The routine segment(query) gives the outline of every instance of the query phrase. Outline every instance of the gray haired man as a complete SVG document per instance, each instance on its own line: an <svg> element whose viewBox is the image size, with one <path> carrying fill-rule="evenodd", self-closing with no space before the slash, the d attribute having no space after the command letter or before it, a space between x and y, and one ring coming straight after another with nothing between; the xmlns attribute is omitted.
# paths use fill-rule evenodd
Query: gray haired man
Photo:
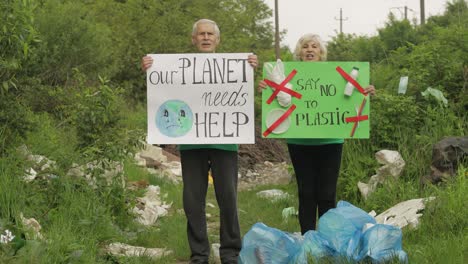
<svg viewBox="0 0 468 264"><path fill-rule="evenodd" d="M237 211L238 145L228 144L212 144L208 145L179 145L181 157L183 184L183 201L184 209L187 220L187 234L191 252L191 263L208 263L210 252L210 247L207 232L207 227L205 209L208 184L208 171L211 169L216 197L220 211L220 256L223 264L238 263L238 257L241 246L240 230ZM202 19L194 23L192 34L192 42L199 52L206 53L214 53L220 42L220 31L214 20ZM152 57L144 56L141 63L142 68L145 72L153 63ZM257 67L257 55L248 55L248 62L253 67Z"/></svg>

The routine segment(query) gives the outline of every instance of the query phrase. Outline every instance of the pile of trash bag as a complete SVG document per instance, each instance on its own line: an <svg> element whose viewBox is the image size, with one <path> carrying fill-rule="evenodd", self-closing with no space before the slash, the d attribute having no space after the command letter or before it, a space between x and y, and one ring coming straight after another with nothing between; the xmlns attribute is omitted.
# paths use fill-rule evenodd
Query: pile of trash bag
<svg viewBox="0 0 468 264"><path fill-rule="evenodd" d="M374 263L380 263L397 258L402 263L407 263L407 255L402 249L402 230L398 227L377 223L375 219L364 211L345 201L339 201L336 208L327 211L319 220L317 231L313 230L306 232L304 236L293 234L269 227L262 223L255 223L243 239L243 245L240 255L240 263L247 264L286 264L290 263L305 264L311 259L316 262L323 258L331 259L336 258L359 262L364 260Z"/></svg>

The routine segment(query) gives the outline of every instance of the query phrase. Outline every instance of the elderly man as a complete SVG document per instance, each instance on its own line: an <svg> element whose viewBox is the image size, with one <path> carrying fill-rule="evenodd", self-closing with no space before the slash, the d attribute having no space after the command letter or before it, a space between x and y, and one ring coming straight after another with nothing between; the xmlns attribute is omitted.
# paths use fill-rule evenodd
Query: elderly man
<svg viewBox="0 0 468 264"><path fill-rule="evenodd" d="M220 255L222 263L237 263L239 252L241 248L241 241L237 210L238 146L230 144L212 144L210 145L180 145L183 182L183 201L187 222L187 232L188 240L191 250L191 263L208 263L210 248L208 239L205 209L208 184L208 172L211 168L217 201L220 209ZM192 42L199 52L208 53L214 53L220 42L220 31L214 20L202 19L193 24ZM147 56L142 59L142 68L145 72L152 65L153 59ZM252 67L257 67L257 57L249 54L248 61Z"/></svg>

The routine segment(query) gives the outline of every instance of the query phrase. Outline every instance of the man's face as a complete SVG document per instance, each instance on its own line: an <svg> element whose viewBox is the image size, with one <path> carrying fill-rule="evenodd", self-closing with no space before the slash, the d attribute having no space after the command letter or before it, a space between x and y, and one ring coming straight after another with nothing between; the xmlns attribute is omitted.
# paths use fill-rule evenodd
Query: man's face
<svg viewBox="0 0 468 264"><path fill-rule="evenodd" d="M207 23L201 23L197 25L197 32L196 34L192 36L192 42L197 48L200 52L207 53L215 52L216 47L219 43L219 36L216 35L215 28L213 24Z"/></svg>

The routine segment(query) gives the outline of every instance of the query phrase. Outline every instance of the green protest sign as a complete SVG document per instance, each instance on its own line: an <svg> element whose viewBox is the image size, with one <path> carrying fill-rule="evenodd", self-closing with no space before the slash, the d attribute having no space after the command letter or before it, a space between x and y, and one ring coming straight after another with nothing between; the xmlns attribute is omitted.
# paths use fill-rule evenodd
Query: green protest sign
<svg viewBox="0 0 468 264"><path fill-rule="evenodd" d="M360 91L369 85L369 62L267 62L264 66L263 77L269 86L262 93L262 131L263 137L274 138L369 138L370 122L370 98Z"/></svg>

